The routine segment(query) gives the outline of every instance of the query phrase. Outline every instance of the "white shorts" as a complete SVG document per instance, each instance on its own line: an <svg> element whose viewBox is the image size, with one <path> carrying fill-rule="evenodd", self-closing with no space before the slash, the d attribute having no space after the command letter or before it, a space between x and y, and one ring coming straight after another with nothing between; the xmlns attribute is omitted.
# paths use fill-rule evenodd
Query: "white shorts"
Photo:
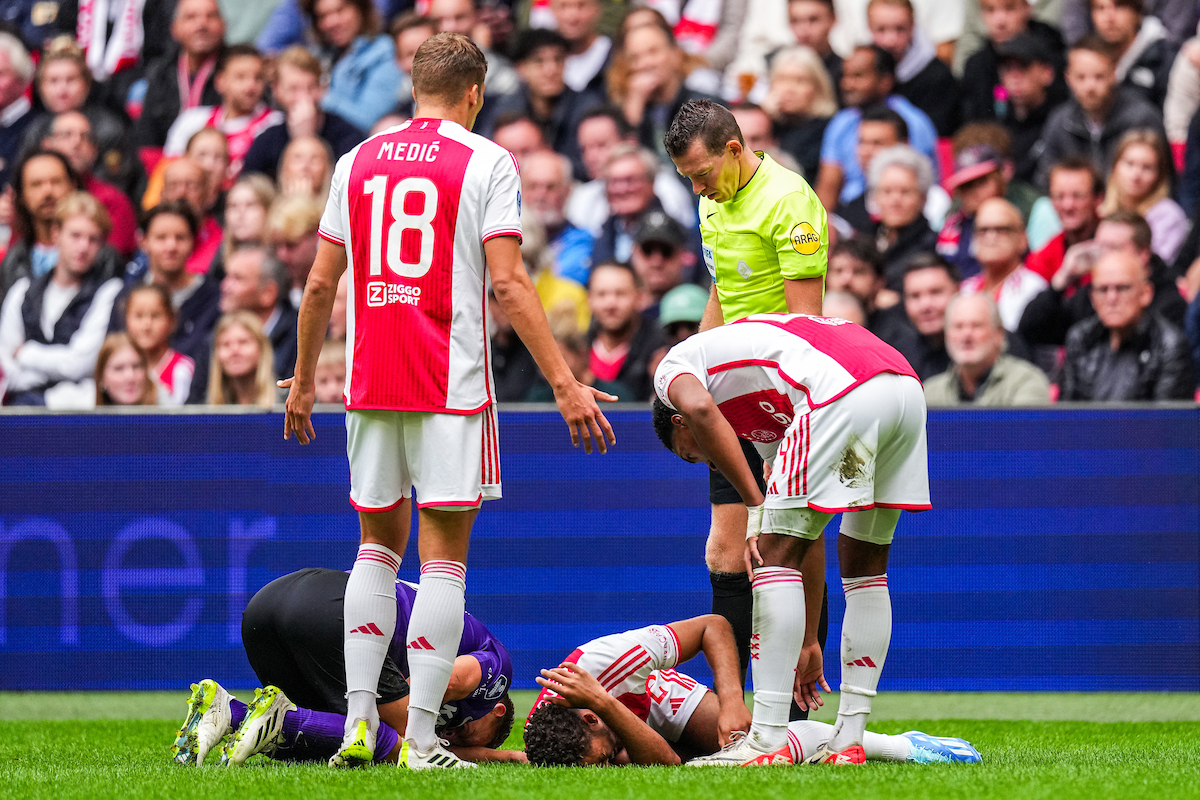
<svg viewBox="0 0 1200 800"><path fill-rule="evenodd" d="M860 511L877 507L917 511L930 509L926 432L926 407L921 385L914 377L885 373L873 377L835 401L795 417L777 450L765 500L766 508L807 508L826 513Z"/></svg>
<svg viewBox="0 0 1200 800"><path fill-rule="evenodd" d="M501 489L496 411L493 404L479 414L465 415L394 411L346 411L347 445L351 483L350 500L355 509L366 512L378 512L392 510L416 490L419 507L452 510L478 509L482 501L501 498Z"/></svg>
<svg viewBox="0 0 1200 800"><path fill-rule="evenodd" d="M709 690L700 682L673 669L653 670L646 680L646 689L650 702L647 721L648 726L671 742L677 742L696 708Z"/></svg>

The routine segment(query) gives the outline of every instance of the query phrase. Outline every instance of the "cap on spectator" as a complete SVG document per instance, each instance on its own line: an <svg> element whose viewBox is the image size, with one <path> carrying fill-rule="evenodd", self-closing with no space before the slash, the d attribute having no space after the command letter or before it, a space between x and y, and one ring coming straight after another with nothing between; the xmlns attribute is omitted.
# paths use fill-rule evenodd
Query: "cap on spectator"
<svg viewBox="0 0 1200 800"><path fill-rule="evenodd" d="M945 187L948 191L952 191L962 185L995 171L1003 169L1004 159L994 148L988 145L975 145L964 148L955 159L954 173L945 181Z"/></svg>
<svg viewBox="0 0 1200 800"><path fill-rule="evenodd" d="M654 210L644 216L635 238L636 244L641 245L653 242L665 244L674 249L681 249L686 243L686 234L681 225L666 213L662 211Z"/></svg>
<svg viewBox="0 0 1200 800"><path fill-rule="evenodd" d="M660 301L659 314L659 323L664 328L674 323L683 322L700 323L709 298L709 292L694 284L683 284L672 289L665 294Z"/></svg>
<svg viewBox="0 0 1200 800"><path fill-rule="evenodd" d="M1027 32L1022 32L996 47L997 56L1000 63L1007 61L1016 61L1025 66L1035 63L1053 64L1053 58L1046 46L1039 39Z"/></svg>

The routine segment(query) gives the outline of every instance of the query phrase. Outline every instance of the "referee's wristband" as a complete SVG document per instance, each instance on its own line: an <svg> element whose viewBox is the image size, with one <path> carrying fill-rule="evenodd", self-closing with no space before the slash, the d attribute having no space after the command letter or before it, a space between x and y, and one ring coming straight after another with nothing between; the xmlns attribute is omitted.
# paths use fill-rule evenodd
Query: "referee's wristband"
<svg viewBox="0 0 1200 800"><path fill-rule="evenodd" d="M760 535L763 515L763 505L747 506L748 515L746 537L748 539Z"/></svg>

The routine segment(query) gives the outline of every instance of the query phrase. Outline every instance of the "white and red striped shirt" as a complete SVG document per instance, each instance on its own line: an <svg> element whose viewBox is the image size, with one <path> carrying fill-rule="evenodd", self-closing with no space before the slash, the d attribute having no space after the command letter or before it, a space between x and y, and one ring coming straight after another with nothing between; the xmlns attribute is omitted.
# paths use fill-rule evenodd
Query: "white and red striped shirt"
<svg viewBox="0 0 1200 800"><path fill-rule="evenodd" d="M486 324L487 302L483 243L497 236L520 236L520 179L515 160L507 150L451 121L415 118L366 140L339 160L318 235L347 249L348 267L346 408L353 410L388 410L467 414L479 413L494 401Z"/></svg>
<svg viewBox="0 0 1200 800"><path fill-rule="evenodd" d="M195 369L194 360L169 348L154 368L154 379L163 391L159 399L160 405L183 405L188 397Z"/></svg>
<svg viewBox="0 0 1200 800"><path fill-rule="evenodd" d="M740 438L766 445L781 440L796 414L831 403L879 373L892 373L918 377L903 356L864 328L845 320L797 314L760 314L694 335L672 348L657 368L654 384L658 397L671 408L667 390L679 375L693 375L704 385Z"/></svg>

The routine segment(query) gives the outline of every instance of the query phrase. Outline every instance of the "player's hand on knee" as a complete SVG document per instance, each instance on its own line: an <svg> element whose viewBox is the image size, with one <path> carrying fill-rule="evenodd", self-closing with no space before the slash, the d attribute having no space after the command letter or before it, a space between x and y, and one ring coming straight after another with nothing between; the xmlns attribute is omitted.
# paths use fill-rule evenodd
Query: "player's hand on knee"
<svg viewBox="0 0 1200 800"><path fill-rule="evenodd" d="M825 704L821 694L821 689L828 694L831 690L823 674L823 656L820 643L815 641L803 645L797 666L793 694L794 699L801 709L815 711Z"/></svg>
<svg viewBox="0 0 1200 800"><path fill-rule="evenodd" d="M586 453L592 453L593 441L600 453L606 453L609 446L615 445L615 436L610 425L599 408L597 400L613 402L619 398L577 382L571 386L555 393L555 400L561 414L568 425L573 445L578 446L581 440Z"/></svg>
<svg viewBox="0 0 1200 800"><path fill-rule="evenodd" d="M285 417L284 440L289 439L294 432L300 444L306 445L316 438L311 419L312 410L315 400L315 386L307 387L301 387L292 377L277 382L277 387L289 389L285 407Z"/></svg>

